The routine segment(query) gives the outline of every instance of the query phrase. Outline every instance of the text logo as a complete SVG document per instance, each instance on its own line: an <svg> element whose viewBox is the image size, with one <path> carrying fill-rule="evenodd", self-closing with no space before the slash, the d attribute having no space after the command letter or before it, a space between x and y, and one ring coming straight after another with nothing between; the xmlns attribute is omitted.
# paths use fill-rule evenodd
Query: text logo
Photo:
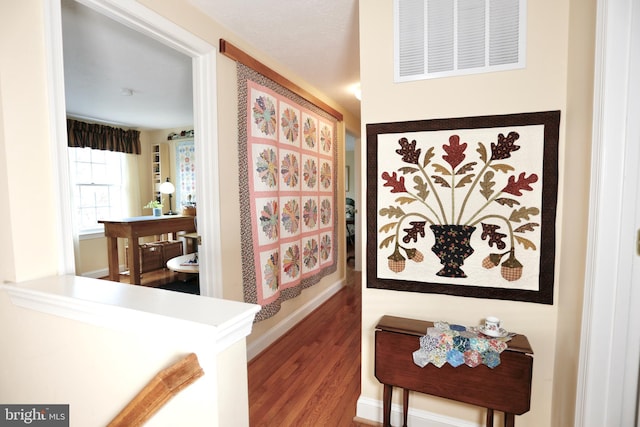
<svg viewBox="0 0 640 427"><path fill-rule="evenodd" d="M32 426L39 427L69 427L69 405L61 404L42 405L24 404L14 404L10 405L0 405L0 427Z"/></svg>

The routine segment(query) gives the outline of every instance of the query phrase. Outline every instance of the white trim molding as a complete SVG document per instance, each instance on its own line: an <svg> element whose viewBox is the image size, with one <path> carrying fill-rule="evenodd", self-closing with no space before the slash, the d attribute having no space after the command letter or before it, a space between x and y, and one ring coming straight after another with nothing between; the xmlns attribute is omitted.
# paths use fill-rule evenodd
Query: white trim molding
<svg viewBox="0 0 640 427"><path fill-rule="evenodd" d="M637 288L640 262L635 249L638 211L639 177L637 167L640 157L639 137L640 125L637 118L640 114L638 68L640 41L640 10L637 0L599 0L596 33L596 71L595 75L590 219L589 223L580 353L575 420L575 426L588 427L637 425L636 417L638 397L638 342L637 313L640 308Z"/></svg>
<svg viewBox="0 0 640 427"><path fill-rule="evenodd" d="M193 58L194 110L194 128L198 130L195 136L196 162L196 177L199 191L206 196L199 199L198 204L198 232L202 237L203 243L199 250L202 259L207 261L200 264L200 276L207 279L200 281L201 287L200 291L202 296L223 297L222 276L223 267L220 263L222 256L220 221L220 196L218 152L217 114L217 88L215 83L217 50L213 50L205 54Z"/></svg>
<svg viewBox="0 0 640 427"><path fill-rule="evenodd" d="M1 284L0 289L7 292L13 304L17 306L74 320L93 325L126 331L137 331L143 334L155 331L180 342L193 345L201 341L215 341L216 352L221 352L251 333L254 317L261 307L255 304L211 298L205 298L185 293L170 292L158 289L70 275L43 278L16 284Z"/></svg>
<svg viewBox="0 0 640 427"><path fill-rule="evenodd" d="M48 98L50 147L53 176L50 184L51 194L58 194L54 211L58 216L56 235L61 249L58 253L58 274L75 274L74 237L72 215L71 191L67 152L66 147L67 136L66 125L66 107L64 87L64 75L61 6L59 1L43 0L44 15L45 49L47 64L47 85L51 88Z"/></svg>
<svg viewBox="0 0 640 427"><path fill-rule="evenodd" d="M407 425L414 427L481 427L485 424L479 424L426 411L409 408L407 418L408 416ZM383 405L381 401L361 396L357 402L357 414L356 419L360 419L364 422L375 422L382 423L383 419ZM402 420L403 414L401 405L392 404L390 420L392 425L402 425Z"/></svg>

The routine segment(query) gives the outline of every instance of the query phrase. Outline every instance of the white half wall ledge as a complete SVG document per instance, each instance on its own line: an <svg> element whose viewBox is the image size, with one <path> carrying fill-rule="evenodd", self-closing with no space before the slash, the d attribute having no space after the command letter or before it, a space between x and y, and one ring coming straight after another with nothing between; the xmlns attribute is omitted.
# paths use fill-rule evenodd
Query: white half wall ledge
<svg viewBox="0 0 640 427"><path fill-rule="evenodd" d="M202 296L71 275L60 275L12 284L0 284L0 290L5 290L14 305L90 324L124 331L146 333L155 332L181 343L206 341L210 344L215 341L215 351L219 353L250 334L255 315L260 309L259 305Z"/></svg>

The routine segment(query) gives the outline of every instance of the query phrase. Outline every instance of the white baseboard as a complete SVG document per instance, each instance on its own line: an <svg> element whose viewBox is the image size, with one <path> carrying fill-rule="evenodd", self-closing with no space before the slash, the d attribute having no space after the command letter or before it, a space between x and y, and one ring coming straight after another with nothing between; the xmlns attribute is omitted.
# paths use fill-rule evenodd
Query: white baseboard
<svg viewBox="0 0 640 427"><path fill-rule="evenodd" d="M341 279L329 287L314 299L308 302L279 323L258 339L247 346L247 359L249 361L286 333L299 322L340 290L345 285L345 280Z"/></svg>
<svg viewBox="0 0 640 427"><path fill-rule="evenodd" d="M94 278L98 278L96 279L107 277L109 276L109 272L108 268L105 268L97 270L81 273L80 276L85 277ZM120 265L119 267L119 271L121 272L126 270L126 269L125 265Z"/></svg>
<svg viewBox="0 0 640 427"><path fill-rule="evenodd" d="M81 274L81 276L86 277L94 278L98 279L103 277L107 277L109 276L109 272L108 267L104 269L97 270L86 272Z"/></svg>
<svg viewBox="0 0 640 427"><path fill-rule="evenodd" d="M474 423L425 411L409 408L408 413L408 425L415 427L481 427L481 425ZM357 402L357 411L356 416L357 418L379 423L383 423L383 405L381 401L365 397L360 396ZM392 404L391 411L391 425L402 425L402 408L400 405Z"/></svg>

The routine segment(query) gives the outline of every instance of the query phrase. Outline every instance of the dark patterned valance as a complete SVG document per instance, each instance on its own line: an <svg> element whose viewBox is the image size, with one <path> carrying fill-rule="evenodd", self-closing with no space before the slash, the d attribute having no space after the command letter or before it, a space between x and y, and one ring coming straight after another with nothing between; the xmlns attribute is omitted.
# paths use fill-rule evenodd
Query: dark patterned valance
<svg viewBox="0 0 640 427"><path fill-rule="evenodd" d="M67 118L68 147L79 147L83 148L88 147L93 149L106 150L134 154L141 154L140 136L140 132L136 130L127 130L99 124L87 123Z"/></svg>

